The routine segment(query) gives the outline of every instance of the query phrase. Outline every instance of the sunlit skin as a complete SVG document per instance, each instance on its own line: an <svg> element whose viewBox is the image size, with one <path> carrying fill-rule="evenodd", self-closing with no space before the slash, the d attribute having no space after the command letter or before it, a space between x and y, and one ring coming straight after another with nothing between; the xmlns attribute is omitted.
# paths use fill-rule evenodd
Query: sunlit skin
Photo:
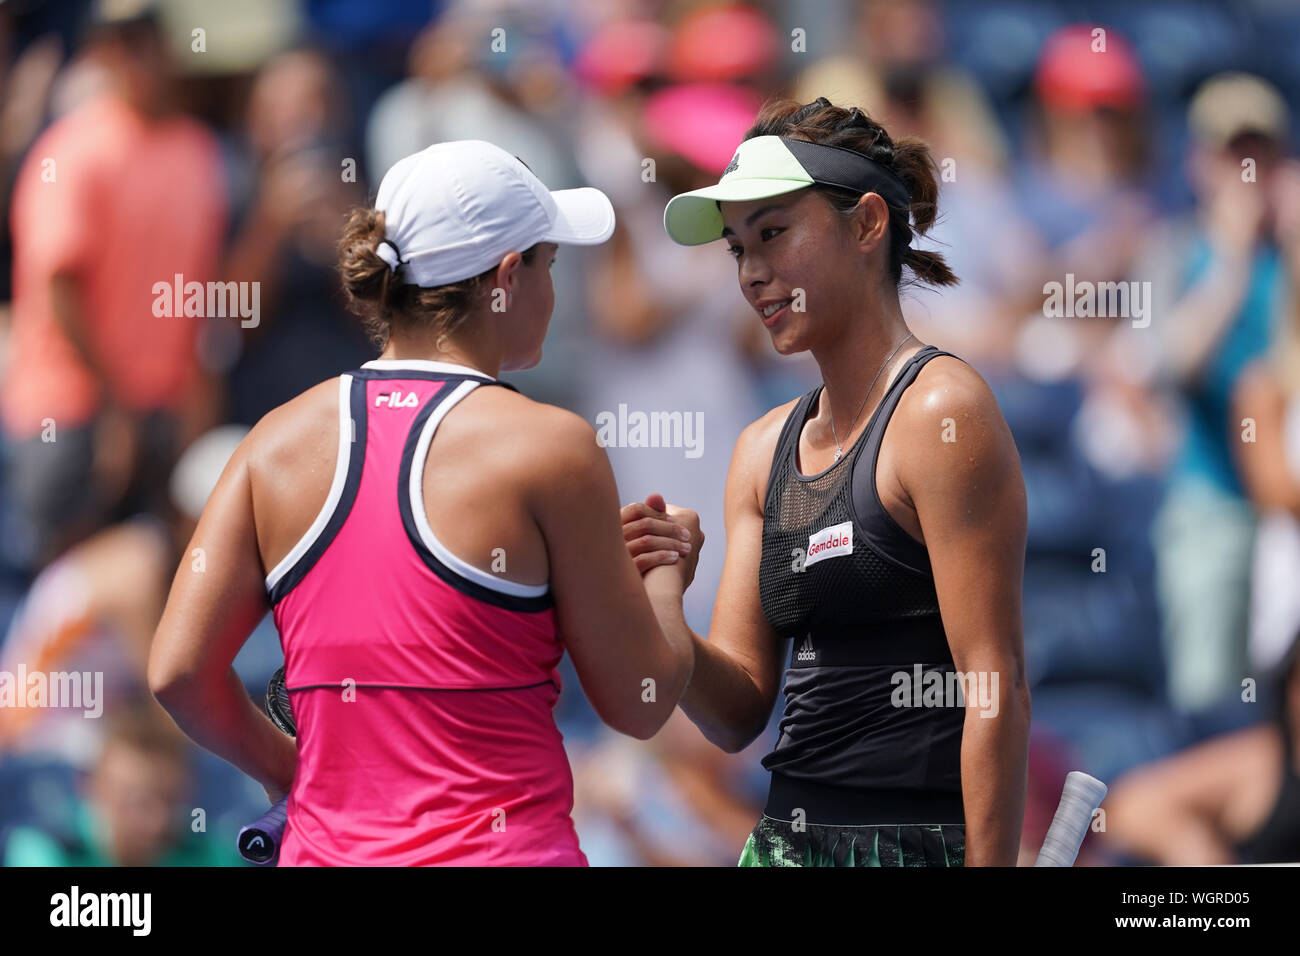
<svg viewBox="0 0 1300 956"><path fill-rule="evenodd" d="M831 343L850 323L855 313L877 312L880 305L898 297L882 280L882 258L870 254L882 245L885 216L884 202L872 194L861 203L860 238L825 196L816 190L805 189L767 199L719 204L724 224L721 244L735 260L740 291L751 306L790 296L800 287L805 293L805 311L782 313L780 321L767 323L776 351L787 354ZM830 232L852 244L852 254L827 256L827 245L816 240ZM865 307L862 289L875 290L875 308ZM850 252L850 248L838 242L830 245L830 252Z"/></svg>
<svg viewBox="0 0 1300 956"><path fill-rule="evenodd" d="M944 627L957 671L999 674L997 718L983 718L974 707L966 710L961 759L966 825L966 866L1016 865L1024 813L1030 703L1024 671L1021 595L1026 529L1025 493L1014 443L988 386L974 370L954 357L938 356L927 363L900 399L884 433L876 470L876 488L887 514L928 549ZM868 192L846 217L816 190L806 189L768 199L721 204L725 241L736 259L739 288L781 355L810 351L823 373L824 395L800 435L796 462L803 474L816 474L833 465L837 439L845 450L860 436L895 372L923 345L909 336L888 266L888 209L882 197ZM795 401L772 410L742 432L733 455L726 490L726 560L707 639L691 632L678 606L663 626L691 636L696 652L695 670L680 706L712 742L733 753L749 745L766 727L780 687L784 648L762 612L758 583L767 482L779 435ZM640 570L649 570L668 558L674 527L659 495L623 508L624 536ZM764 321L762 306L794 298L803 289L803 311L787 306ZM952 423L957 441L940 440L945 423Z"/></svg>
<svg viewBox="0 0 1300 956"><path fill-rule="evenodd" d="M804 312L788 306L764 322L776 351L786 355L810 350L821 368L842 444L846 444L846 430L881 362L908 333L894 285L887 275L888 207L876 193L867 194L848 220L817 190L806 189L769 199L720 204L724 223L723 241L736 260L740 292L758 314L763 305L795 296L797 288L803 290ZM814 437L832 441L829 415L820 408L812 424ZM861 357L867 355L880 355L872 368ZM912 340L903 351L910 351L920 344Z"/></svg>
<svg viewBox="0 0 1300 956"><path fill-rule="evenodd" d="M495 377L503 371L526 370L534 367L541 361L544 341L554 306L554 291L551 273L559 248L554 242L538 243L531 263L526 263L519 252L511 252L503 257L480 300L454 332L444 336L429 328L394 327L380 359L409 359L428 358L465 365Z"/></svg>
<svg viewBox="0 0 1300 956"><path fill-rule="evenodd" d="M555 298L551 271L559 251L556 243L539 243L532 266L525 266L520 258L516 266L513 253L504 259L498 270L498 287L513 280L515 287L507 290L515 307L509 320L512 324L508 330L497 330L497 337L504 345L502 370L526 370L534 367L541 362L543 343L553 311ZM506 321L503 313L495 313L498 322ZM470 326L481 327L486 323L470 322Z"/></svg>

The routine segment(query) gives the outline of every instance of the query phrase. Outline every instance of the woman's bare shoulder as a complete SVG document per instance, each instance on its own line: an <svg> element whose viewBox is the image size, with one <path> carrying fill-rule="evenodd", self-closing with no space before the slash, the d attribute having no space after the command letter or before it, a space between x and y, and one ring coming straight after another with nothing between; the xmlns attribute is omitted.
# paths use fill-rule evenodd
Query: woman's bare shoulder
<svg viewBox="0 0 1300 956"><path fill-rule="evenodd" d="M964 361L952 355L944 354L932 358L922 366L911 385L903 393L896 413L904 416L933 414L937 412L953 415L985 415L994 411L1000 420L1001 416L993 391L980 373Z"/></svg>
<svg viewBox="0 0 1300 956"><path fill-rule="evenodd" d="M436 466L432 456L437 452L445 462L472 459L475 471L485 483L501 482L510 487L568 492L581 487L583 482L601 480L601 475L610 475L610 467L593 425L576 412L531 398L519 392L504 387L479 387L470 392L439 426L437 436L430 452L430 467Z"/></svg>
<svg viewBox="0 0 1300 956"><path fill-rule="evenodd" d="M743 429L737 440L731 462L728 480L728 494L751 494L755 507L761 512L765 499L774 455L786 422L802 397L800 396L770 410Z"/></svg>
<svg viewBox="0 0 1300 956"><path fill-rule="evenodd" d="M803 396L799 396L770 410L743 429L737 443L738 450L742 445L747 452L756 453L766 452L769 459L775 448L785 423Z"/></svg>
<svg viewBox="0 0 1300 956"><path fill-rule="evenodd" d="M339 378L335 377L321 382L264 415L250 431L243 444L247 462L253 474L302 470L315 471L323 457L332 462L336 458L340 431L339 404Z"/></svg>
<svg viewBox="0 0 1300 956"><path fill-rule="evenodd" d="M941 354L925 364L909 387L903 392L890 419L886 435L907 437L897 448L899 469L917 475L934 475L951 473L954 480L965 482L991 477L989 473L1019 466L1015 443L991 387L975 369L956 357Z"/></svg>

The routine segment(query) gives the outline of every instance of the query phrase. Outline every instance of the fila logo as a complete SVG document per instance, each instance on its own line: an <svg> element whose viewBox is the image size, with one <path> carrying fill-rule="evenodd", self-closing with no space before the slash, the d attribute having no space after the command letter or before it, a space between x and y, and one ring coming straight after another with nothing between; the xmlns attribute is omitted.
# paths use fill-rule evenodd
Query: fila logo
<svg viewBox="0 0 1300 956"><path fill-rule="evenodd" d="M837 556L851 554L853 550L852 533L852 521L845 522L829 527L810 535L806 559L804 563L805 568L825 559Z"/></svg>
<svg viewBox="0 0 1300 956"><path fill-rule="evenodd" d="M796 660L803 662L815 662L818 654L812 645L810 636L806 636L801 645L796 655Z"/></svg>
<svg viewBox="0 0 1300 956"><path fill-rule="evenodd" d="M375 407L386 406L390 408L409 407L418 407L418 396L416 392L405 393L395 391L378 393L375 400Z"/></svg>

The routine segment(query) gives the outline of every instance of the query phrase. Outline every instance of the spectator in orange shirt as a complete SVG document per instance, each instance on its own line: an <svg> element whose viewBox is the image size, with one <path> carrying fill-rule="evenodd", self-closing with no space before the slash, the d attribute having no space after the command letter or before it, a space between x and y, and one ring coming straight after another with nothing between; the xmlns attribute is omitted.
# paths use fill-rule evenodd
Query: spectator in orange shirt
<svg viewBox="0 0 1300 956"><path fill-rule="evenodd" d="M195 121L178 114L170 95L171 67L157 23L147 4L98 4L84 57L102 76L103 91L56 122L35 141L17 177L12 204L14 299L9 361L0 393L3 427L12 445L9 487L26 530L28 564L38 568L74 542L124 514L150 509L162 496L177 450L210 423L212 387L196 356L197 316L156 317L154 284L215 280L225 219L225 188L216 139Z"/></svg>

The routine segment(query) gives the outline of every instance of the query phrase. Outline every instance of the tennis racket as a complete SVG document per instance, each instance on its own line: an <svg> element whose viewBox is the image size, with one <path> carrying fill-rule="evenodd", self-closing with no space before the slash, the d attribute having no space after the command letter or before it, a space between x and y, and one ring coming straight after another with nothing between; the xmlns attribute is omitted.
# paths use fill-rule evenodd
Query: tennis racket
<svg viewBox="0 0 1300 956"><path fill-rule="evenodd" d="M1090 825L1093 811L1099 806L1107 792L1107 786L1099 780L1081 771L1072 771L1067 774L1061 799L1034 865L1043 866L1072 867Z"/></svg>
<svg viewBox="0 0 1300 956"><path fill-rule="evenodd" d="M257 865L274 865L277 861L287 819L287 797L282 799L254 822L242 828L238 835L238 849L244 860ZM269 680L266 692L266 708L268 716L278 729L292 737L296 737L296 728L285 683L284 667L280 667Z"/></svg>

